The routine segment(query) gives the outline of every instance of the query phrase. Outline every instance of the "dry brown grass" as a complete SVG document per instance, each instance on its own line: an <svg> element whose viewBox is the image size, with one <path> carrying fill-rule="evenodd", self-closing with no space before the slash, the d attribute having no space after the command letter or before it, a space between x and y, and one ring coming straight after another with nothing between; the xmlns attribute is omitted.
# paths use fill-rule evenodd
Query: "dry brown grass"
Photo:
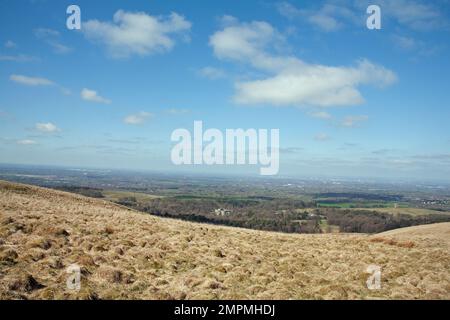
<svg viewBox="0 0 450 320"><path fill-rule="evenodd" d="M0 299L269 299L450 299L450 224L412 228L374 236L358 235L292 235L204 225L154 217L129 210L105 201L34 187L0 182ZM66 267L74 263L81 265L82 289L77 293L66 288ZM382 266L382 290L371 291L366 288L366 267L372 264Z"/></svg>
<svg viewBox="0 0 450 320"><path fill-rule="evenodd" d="M369 241L374 242L384 243L386 244L395 246L407 248L411 248L415 246L415 243L411 241L398 241L394 239L378 237L374 237Z"/></svg>

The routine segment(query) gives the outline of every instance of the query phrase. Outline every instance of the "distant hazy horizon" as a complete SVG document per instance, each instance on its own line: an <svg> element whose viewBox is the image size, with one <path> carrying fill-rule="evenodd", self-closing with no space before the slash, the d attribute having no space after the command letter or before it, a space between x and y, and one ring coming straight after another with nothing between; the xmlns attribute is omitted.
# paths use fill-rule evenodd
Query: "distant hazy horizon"
<svg viewBox="0 0 450 320"><path fill-rule="evenodd" d="M190 170L186 168L178 170L169 170L157 169L155 170L134 168L136 169L127 168L100 166L89 166L40 164L0 163L0 175L5 172L1 170L5 168L14 169L19 169L58 170L101 171L106 172L117 173L121 172L133 174L164 175L176 177L178 176L189 177L218 178L222 179L237 180L244 178L248 178L257 181L272 181L282 180L303 181L307 180L316 181L326 181L347 182L378 183L409 184L414 185L423 183L437 186L441 185L446 186L450 186L450 181L446 179L399 177L359 176L319 175L321 174L311 175L294 175L296 174L287 175L281 174L273 176L260 176L257 171L253 173L246 172L242 173L234 173L210 170L200 170L199 166L196 170Z"/></svg>

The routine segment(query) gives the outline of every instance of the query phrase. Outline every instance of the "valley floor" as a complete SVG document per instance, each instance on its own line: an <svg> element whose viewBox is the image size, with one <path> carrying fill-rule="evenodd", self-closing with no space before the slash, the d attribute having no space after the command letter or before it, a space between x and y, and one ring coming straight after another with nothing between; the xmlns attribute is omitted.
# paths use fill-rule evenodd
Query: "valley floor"
<svg viewBox="0 0 450 320"><path fill-rule="evenodd" d="M450 299L450 223L407 228L371 236L338 234L310 235L283 234L206 225L159 218L127 209L109 202L36 187L0 182L0 299L380 299ZM67 267L77 263L81 268L81 290L77 292L67 289ZM365 271L369 265L378 265L382 269L380 290L369 290L365 284L369 276Z"/></svg>

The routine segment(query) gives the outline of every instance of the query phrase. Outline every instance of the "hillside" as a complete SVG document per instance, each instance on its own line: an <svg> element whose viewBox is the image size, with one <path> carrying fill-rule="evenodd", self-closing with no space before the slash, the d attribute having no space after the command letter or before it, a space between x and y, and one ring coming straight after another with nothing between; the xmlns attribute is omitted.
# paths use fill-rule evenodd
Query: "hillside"
<svg viewBox="0 0 450 320"><path fill-rule="evenodd" d="M403 299L450 299L450 223L407 228L372 236L362 235L301 235L273 233L198 224L159 218L136 212L105 201L62 192L0 181L0 299L9 299L217 299L375 299L380 298ZM66 289L66 268L74 262L82 267L82 287L79 293ZM371 264L382 266L382 289L373 291L368 290L365 283L368 277L364 270Z"/></svg>
<svg viewBox="0 0 450 320"><path fill-rule="evenodd" d="M423 242L429 241L431 242L436 241L447 244L447 247L450 251L450 232L449 223L442 223L440 224L424 225L413 227L403 228L389 231L381 233L378 236L388 237L396 239L403 239L403 240L412 238L419 239Z"/></svg>

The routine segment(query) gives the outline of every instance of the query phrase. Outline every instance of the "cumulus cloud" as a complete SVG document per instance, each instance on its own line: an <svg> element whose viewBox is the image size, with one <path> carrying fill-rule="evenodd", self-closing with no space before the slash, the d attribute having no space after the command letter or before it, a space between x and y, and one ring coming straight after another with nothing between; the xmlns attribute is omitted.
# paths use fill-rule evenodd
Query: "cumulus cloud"
<svg viewBox="0 0 450 320"><path fill-rule="evenodd" d="M370 118L366 115L362 115L358 116L348 116L344 118L340 124L343 127L351 128L359 126L361 122L364 122L368 120Z"/></svg>
<svg viewBox="0 0 450 320"><path fill-rule="evenodd" d="M361 85L369 84L378 85L388 85L394 82L396 78L393 72L382 67L373 64L367 60L362 60L352 67L334 67L319 65L309 65L299 61L298 65L290 69L284 69L274 76L266 79L236 83L237 94L235 98L238 103L247 104L253 104L264 103L276 105L295 105L300 106L304 105L324 107L357 105L361 104L365 101L357 88Z"/></svg>
<svg viewBox="0 0 450 320"><path fill-rule="evenodd" d="M293 56L284 56L269 53L275 43L281 39L277 31L268 23L256 21L249 23L242 23L236 22L213 34L210 38L210 43L217 58L249 64L254 68L269 74L264 78L234 83L236 92L234 99L238 104L266 104L278 106L303 106L324 107L357 105L365 102L358 88L363 85L373 85L381 87L390 85L396 81L396 75L390 70L364 59L358 61L352 66L330 66L307 63Z"/></svg>
<svg viewBox="0 0 450 320"><path fill-rule="evenodd" d="M250 62L258 66L266 68L276 67L276 64L281 62L268 56L264 51L270 44L276 41L279 42L281 38L280 34L268 23L261 21L254 21L250 23L241 23L236 20L232 24L231 22L222 30L218 31L211 36L209 40L209 44L213 48L215 56L220 59L234 60L244 62Z"/></svg>
<svg viewBox="0 0 450 320"><path fill-rule="evenodd" d="M105 104L110 104L111 102L112 101L101 96L97 93L97 91L85 88L81 90L81 98L87 101Z"/></svg>
<svg viewBox="0 0 450 320"><path fill-rule="evenodd" d="M17 83L24 85L31 86L49 86L54 85L54 82L45 78L35 77L31 77L22 75L18 75L14 74L10 76L10 80Z"/></svg>
<svg viewBox="0 0 450 320"><path fill-rule="evenodd" d="M131 125L139 125L144 123L150 118L153 116L151 113L145 112L140 112L136 114L134 114L128 115L128 116L124 118L124 123Z"/></svg>
<svg viewBox="0 0 450 320"><path fill-rule="evenodd" d="M38 123L35 125L35 129L43 133L55 133L60 131L60 130L57 126L52 123Z"/></svg>
<svg viewBox="0 0 450 320"><path fill-rule="evenodd" d="M182 16L176 13L172 13L168 16L152 16L142 12L128 12L120 10L114 14L112 22L104 22L96 20L91 20L84 22L82 30L87 38L93 41L105 45L109 53L116 58L124 58L135 54L140 56L144 56L158 52L165 52L171 50L175 44L175 35L185 35L191 29L191 23Z"/></svg>

